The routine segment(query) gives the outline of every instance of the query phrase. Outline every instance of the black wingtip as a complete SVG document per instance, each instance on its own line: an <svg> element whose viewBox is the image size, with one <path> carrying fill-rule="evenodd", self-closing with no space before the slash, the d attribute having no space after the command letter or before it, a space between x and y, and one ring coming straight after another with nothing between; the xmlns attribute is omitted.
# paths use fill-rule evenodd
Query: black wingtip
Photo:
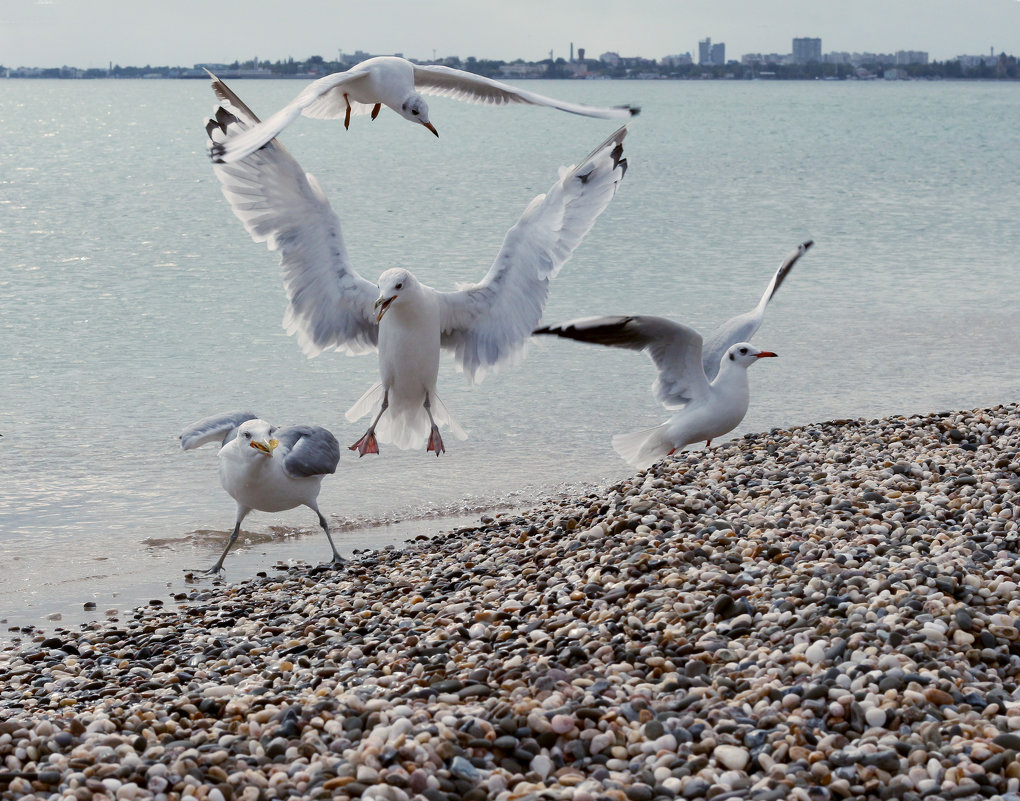
<svg viewBox="0 0 1020 801"><path fill-rule="evenodd" d="M628 108L632 117L639 115L642 109L638 106L628 106Z"/></svg>
<svg viewBox="0 0 1020 801"><path fill-rule="evenodd" d="M802 248L806 251L811 248L814 244L814 240L808 240L802 243Z"/></svg>

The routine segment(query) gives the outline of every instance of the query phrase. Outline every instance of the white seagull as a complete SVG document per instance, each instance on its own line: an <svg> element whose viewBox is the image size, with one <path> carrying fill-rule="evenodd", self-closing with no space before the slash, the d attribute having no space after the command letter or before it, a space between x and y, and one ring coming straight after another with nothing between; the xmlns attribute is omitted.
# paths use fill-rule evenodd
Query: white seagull
<svg viewBox="0 0 1020 801"><path fill-rule="evenodd" d="M546 194L535 197L505 238L501 249L482 281L451 292L438 291L420 282L408 269L386 269L375 284L354 271L345 248L339 220L313 175L307 174L276 139L238 162L213 167L228 201L255 241L280 251L284 283L289 301L283 324L288 333L295 334L305 354L312 357L328 347L354 354L379 350L380 379L345 415L353 422L381 405L364 436L350 447L361 455L378 452L378 440L404 448L414 447L428 437L428 450L440 454L445 450L438 426L446 424L458 438L466 437L435 394L441 348L449 349L470 381L481 380L485 373L521 356L533 328L540 322L550 280L569 258L614 195L628 164L622 156L625 126L613 134L576 167L561 168L559 179ZM223 103L206 128L213 146L257 124L257 117L220 81L215 88Z"/></svg>
<svg viewBox="0 0 1020 801"><path fill-rule="evenodd" d="M219 459L219 476L222 487L237 502L236 525L219 559L207 572L214 575L221 570L228 552L238 536L242 522L250 511L280 512L304 505L314 511L332 549L334 565L344 562L330 535L327 522L319 510L317 500L323 478L335 472L340 456L339 444L330 431L317 426L300 425L278 428L248 412L235 412L208 417L191 424L180 435L181 449L190 450L212 442L220 442Z"/></svg>
<svg viewBox="0 0 1020 801"><path fill-rule="evenodd" d="M213 161L225 163L237 161L267 143L301 115L318 119L334 119L343 116L345 128L349 127L351 115L370 111L373 120L384 104L409 121L422 125L438 137L438 132L429 119L429 111L422 94L437 95L470 102L490 104L526 104L550 107L572 113L591 117L625 119L639 113L640 109L632 106L596 107L556 100L471 73L439 65L418 65L397 56L383 56L368 59L343 72L334 73L312 82L290 103L263 122L237 136L216 144L210 149Z"/></svg>
<svg viewBox="0 0 1020 801"><path fill-rule="evenodd" d="M642 469L691 443L711 440L733 430L745 416L749 403L747 368L762 357L776 357L775 353L757 349L747 342L760 327L767 305L796 262L814 243L807 240L784 259L756 307L749 312L733 317L717 328L705 344L701 335L691 327L658 316L615 316L583 319L538 329L534 332L587 342L648 352L659 372L653 387L654 396L667 408L679 410L668 421L654 428L613 436L612 443L617 452L634 467Z"/></svg>

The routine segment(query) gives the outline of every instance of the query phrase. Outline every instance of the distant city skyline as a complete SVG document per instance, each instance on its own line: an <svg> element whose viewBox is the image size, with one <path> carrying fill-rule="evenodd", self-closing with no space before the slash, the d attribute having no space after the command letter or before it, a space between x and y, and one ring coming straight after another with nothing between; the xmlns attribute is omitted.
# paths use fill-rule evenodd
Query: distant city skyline
<svg viewBox="0 0 1020 801"><path fill-rule="evenodd" d="M130 0L11 0L0 12L0 60L5 66L105 68L109 64L185 66L210 61L305 59L315 54L334 60L339 52L397 53L421 60L448 57L538 61L552 56L569 58L570 47L584 48L589 59L611 50L623 56L656 59L689 51L697 58L699 40L725 43L726 59L737 60L746 53L790 53L794 38L820 38L824 51L889 53L904 50L928 51L931 60L946 61L958 56L1020 51L1020 0L859 0L851 5L807 0L633 0L625 4L612 0L518 0L513 4L467 0L377 0L369 4L340 4L332 0L294 0L284 5L266 0L223 0L213 6L193 0L162 4L137 3Z"/></svg>

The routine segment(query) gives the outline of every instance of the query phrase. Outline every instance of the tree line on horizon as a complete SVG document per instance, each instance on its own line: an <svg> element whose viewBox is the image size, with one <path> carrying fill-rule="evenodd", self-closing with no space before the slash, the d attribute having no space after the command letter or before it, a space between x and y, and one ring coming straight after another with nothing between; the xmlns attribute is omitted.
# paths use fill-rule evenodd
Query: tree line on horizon
<svg viewBox="0 0 1020 801"><path fill-rule="evenodd" d="M895 67L904 77L918 79L1019 79L1020 73L1015 56L1000 54L994 65L983 62L967 66L958 59L901 65L880 60L850 64L811 62L806 64L744 63L732 61L724 65L668 64L641 58L621 58L614 64L595 59L569 62L562 58L531 62L452 57L428 62L441 64L495 79L505 78L502 67L517 65L535 68L532 75L513 75L513 81L525 77L555 79L577 78L577 65L582 65L588 76L615 79L649 78L694 79L750 79L763 77L782 80L849 79ZM195 68L145 65L140 67L115 65L109 69L91 68L82 70L72 67L34 69L27 75L19 73L19 69L0 66L0 72L11 77L66 78L95 78L192 77ZM260 69L279 76L306 76L310 78L346 70L358 61L325 60L322 56L312 56L302 61L289 59L274 62L251 60L224 64L227 69L239 71Z"/></svg>

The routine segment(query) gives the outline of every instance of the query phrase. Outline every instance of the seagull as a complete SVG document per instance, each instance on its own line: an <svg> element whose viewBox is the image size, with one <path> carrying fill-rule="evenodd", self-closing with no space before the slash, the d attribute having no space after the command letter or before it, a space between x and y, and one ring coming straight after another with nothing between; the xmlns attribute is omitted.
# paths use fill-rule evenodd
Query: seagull
<svg viewBox="0 0 1020 801"><path fill-rule="evenodd" d="M343 116L345 129L349 127L351 115L371 110L371 118L375 119L384 104L411 122L422 125L438 137L438 132L429 119L429 109L421 94L429 94L483 104L526 104L550 107L571 113L598 118L626 119L639 113L640 109L634 106L596 107L556 100L468 72L439 65L419 65L394 55L369 58L345 71L326 76L309 84L293 101L264 121L234 138L216 144L210 149L214 162L227 163L238 161L267 143L301 115L318 119L334 119Z"/></svg>
<svg viewBox="0 0 1020 801"><path fill-rule="evenodd" d="M622 154L626 125L611 135L576 167L561 168L560 176L546 194L536 196L506 236L496 259L481 282L449 292L432 289L403 267L384 270L375 284L355 271L346 253L339 220L313 175L307 174L276 139L236 163L213 166L226 198L255 241L280 251L284 284L289 301L283 324L309 358L328 348L355 354L378 350L381 381L373 385L345 415L352 422L379 408L365 434L350 447L361 455L379 452L379 440L407 449L427 439L427 452L446 452L439 426L447 425L458 439L467 437L435 393L441 349L451 350L459 367L472 382L507 362L521 358L532 330L540 321L550 282L612 199L628 165ZM221 104L206 130L213 145L254 126L259 120L225 84L215 81Z"/></svg>
<svg viewBox="0 0 1020 801"><path fill-rule="evenodd" d="M652 393L667 408L678 410L668 421L652 428L614 436L612 442L615 450L632 466L642 469L694 442L706 441L706 445L735 428L745 416L749 403L747 368L762 358L775 357L776 353L757 349L747 342L760 327L766 307L795 264L814 243L806 240L784 259L758 303L751 311L733 317L717 328L705 344L700 333L691 327L658 316L614 316L587 318L535 330L534 334L551 335L585 342L648 352L659 372Z"/></svg>
<svg viewBox="0 0 1020 801"><path fill-rule="evenodd" d="M331 432L318 426L300 425L278 428L248 412L233 412L204 418L186 427L179 437L182 450L190 450L212 442L220 442L219 459L219 476L222 487L237 503L236 524L221 555L207 573L216 574L222 569L224 560L239 534L241 523L250 511L280 512L304 505L315 512L332 549L334 565L345 562L333 542L326 520L318 509L317 500L323 478L335 472L340 456L339 444Z"/></svg>

